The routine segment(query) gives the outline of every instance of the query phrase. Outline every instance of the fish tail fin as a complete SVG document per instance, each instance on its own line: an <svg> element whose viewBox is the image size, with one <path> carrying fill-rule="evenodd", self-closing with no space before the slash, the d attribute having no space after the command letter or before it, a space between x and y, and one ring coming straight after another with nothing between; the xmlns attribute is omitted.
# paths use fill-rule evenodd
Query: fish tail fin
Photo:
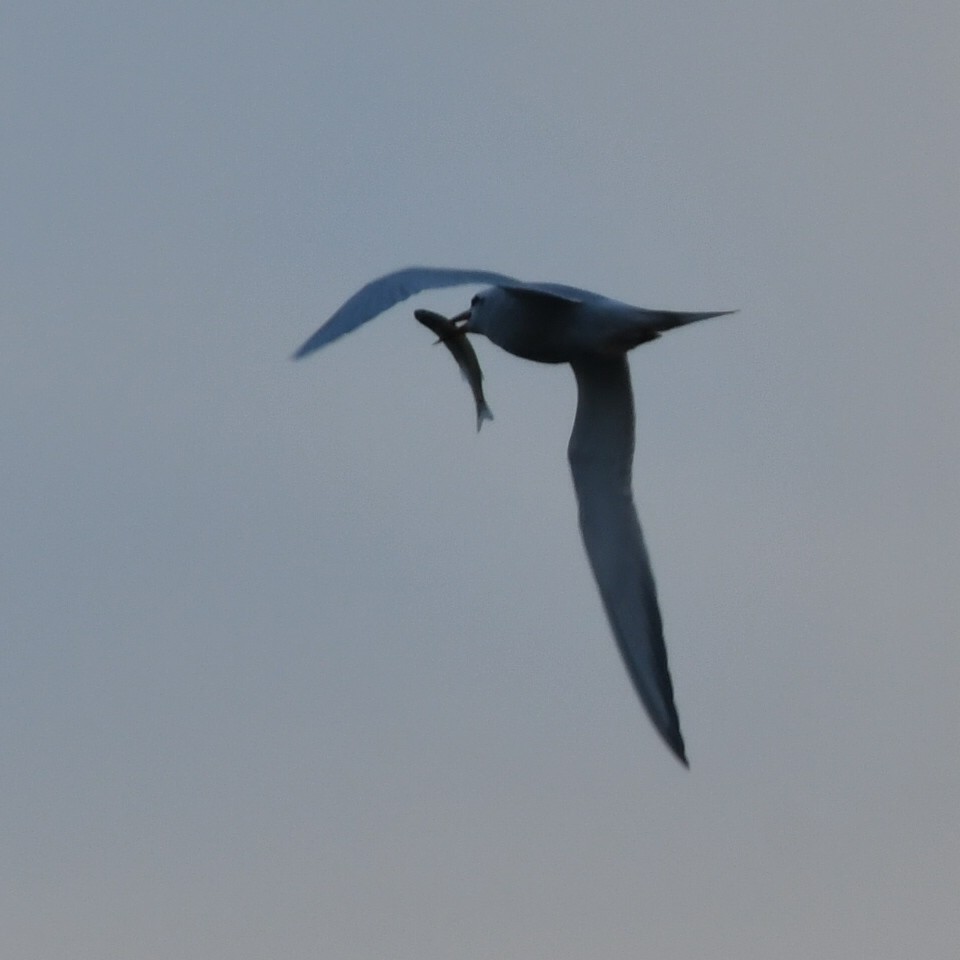
<svg viewBox="0 0 960 960"><path fill-rule="evenodd" d="M492 421L494 418L492 411L484 400L477 410L477 432L479 432L484 421Z"/></svg>

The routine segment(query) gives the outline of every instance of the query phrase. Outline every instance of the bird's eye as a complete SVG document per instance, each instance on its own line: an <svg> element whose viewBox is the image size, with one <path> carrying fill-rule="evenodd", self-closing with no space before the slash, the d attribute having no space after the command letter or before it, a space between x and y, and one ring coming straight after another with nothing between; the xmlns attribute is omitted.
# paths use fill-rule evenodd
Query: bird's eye
<svg viewBox="0 0 960 960"><path fill-rule="evenodd" d="M481 294L475 294L471 300L471 306L474 306L481 302L482 298Z"/></svg>

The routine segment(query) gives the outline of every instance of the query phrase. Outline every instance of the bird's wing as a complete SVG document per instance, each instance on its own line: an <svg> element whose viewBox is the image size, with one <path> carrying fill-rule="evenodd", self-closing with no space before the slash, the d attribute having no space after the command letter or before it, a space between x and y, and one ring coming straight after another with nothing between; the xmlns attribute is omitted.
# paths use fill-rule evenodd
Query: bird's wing
<svg viewBox="0 0 960 960"><path fill-rule="evenodd" d="M529 303L533 303L542 309L553 310L574 304L582 303L588 297L595 297L599 296L578 289L557 284L541 283L514 282L510 284L497 284L518 298L525 300Z"/></svg>
<svg viewBox="0 0 960 960"><path fill-rule="evenodd" d="M371 281L350 297L294 354L295 359L303 357L367 322L393 306L422 291L461 285L523 285L523 283L509 276L489 271L423 267L410 267L390 273Z"/></svg>
<svg viewBox="0 0 960 960"><path fill-rule="evenodd" d="M678 758L686 765L685 749L675 705L654 580L632 496L631 478L634 443L634 407L627 360L623 358L581 360L572 364L578 385L578 406L568 452L579 509L580 526L584 544L610 624L632 682L653 723Z"/></svg>

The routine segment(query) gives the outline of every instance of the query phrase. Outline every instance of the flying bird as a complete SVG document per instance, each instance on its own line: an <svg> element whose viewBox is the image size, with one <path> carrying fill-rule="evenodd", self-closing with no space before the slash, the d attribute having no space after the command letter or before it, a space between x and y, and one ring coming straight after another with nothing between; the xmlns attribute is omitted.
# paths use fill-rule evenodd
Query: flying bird
<svg viewBox="0 0 960 960"><path fill-rule="evenodd" d="M675 328L735 311L681 312L639 308L589 291L561 284L525 282L497 272L412 266L374 279L351 297L293 355L300 359L355 329L391 307L422 291L462 285L485 286L473 297L469 308L449 321L453 328L446 336L483 335L509 353L536 362L570 364L578 386L578 403L568 450L583 542L612 631L633 684L652 722L678 759L688 765L674 697L654 580L631 491L635 422L627 352Z"/></svg>

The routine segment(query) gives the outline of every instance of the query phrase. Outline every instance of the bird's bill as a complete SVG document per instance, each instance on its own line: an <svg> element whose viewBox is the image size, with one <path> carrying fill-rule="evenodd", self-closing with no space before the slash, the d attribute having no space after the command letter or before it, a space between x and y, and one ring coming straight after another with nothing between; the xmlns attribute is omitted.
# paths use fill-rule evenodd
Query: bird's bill
<svg viewBox="0 0 960 960"><path fill-rule="evenodd" d="M438 342L443 342L462 337L468 332L472 332L469 327L469 323L471 312L469 309L449 319L443 332L437 331L439 336Z"/></svg>
<svg viewBox="0 0 960 960"><path fill-rule="evenodd" d="M454 320L452 320L451 325L443 331L438 333L438 339L434 343L443 343L464 337L467 332L466 324L454 325Z"/></svg>

